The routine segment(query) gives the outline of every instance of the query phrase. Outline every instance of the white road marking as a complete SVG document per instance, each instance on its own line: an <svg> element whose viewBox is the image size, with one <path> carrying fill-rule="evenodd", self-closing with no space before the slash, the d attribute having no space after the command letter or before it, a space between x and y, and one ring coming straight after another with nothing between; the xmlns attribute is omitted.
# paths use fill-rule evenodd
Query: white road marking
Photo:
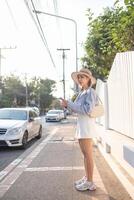
<svg viewBox="0 0 134 200"><path fill-rule="evenodd" d="M84 167L82 166L72 166L74 167L71 166L69 167L38 167L30 168L26 168L25 171L33 172L44 171L59 171L74 170L84 170Z"/></svg>
<svg viewBox="0 0 134 200"><path fill-rule="evenodd" d="M46 138L31 152L20 164L16 166L16 168L11 171L12 172L8 174L5 178L5 179L0 182L0 199L3 196L12 185L19 177L25 170L33 160L47 144L48 142L53 136L57 132L58 128L55 128L50 135ZM13 167L16 163L17 165L17 161L13 161ZM4 174L8 173L6 170L4 173L3 171L3 177L4 175ZM2 178L2 173L1 176ZM11 168L11 165L10 166Z"/></svg>
<svg viewBox="0 0 134 200"><path fill-rule="evenodd" d="M65 142L65 144L72 143L70 144L74 143L78 143L78 141L68 141L64 140L66 141L63 140L61 141L49 141L48 143L52 144L50 143L56 144L54 143L58 144L62 144L60 143L64 144Z"/></svg>
<svg viewBox="0 0 134 200"><path fill-rule="evenodd" d="M9 175L9 171L10 173L22 160L22 158L18 158L16 159L11 163L3 170L0 172L0 180L2 180L8 173Z"/></svg>

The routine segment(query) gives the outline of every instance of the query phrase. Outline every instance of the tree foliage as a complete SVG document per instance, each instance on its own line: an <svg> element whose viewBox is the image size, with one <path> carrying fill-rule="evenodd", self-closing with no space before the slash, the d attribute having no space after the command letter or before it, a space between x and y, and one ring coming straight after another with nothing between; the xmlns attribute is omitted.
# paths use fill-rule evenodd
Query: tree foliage
<svg viewBox="0 0 134 200"><path fill-rule="evenodd" d="M27 94L28 102L29 106L39 106L42 112L44 112L46 108L48 108L51 104L54 98L52 94L55 88L55 81L49 79L45 79L34 77L31 80L27 81L21 81L19 77L12 75L8 77L5 77L2 82L3 88L2 87L2 92L0 100L0 107L11 107L15 106L18 107L22 106L26 106L26 92ZM26 91L27 88L27 93Z"/></svg>
<svg viewBox="0 0 134 200"><path fill-rule="evenodd" d="M3 83L3 91L2 98L0 106L3 107L9 106L8 107L19 105L20 106L24 105L25 99L25 88L22 83L20 79L19 78L19 77L12 75L8 77L6 77L4 78Z"/></svg>
<svg viewBox="0 0 134 200"><path fill-rule="evenodd" d="M83 66L90 68L95 76L103 80L108 76L109 72L115 56L117 52L122 52L134 50L134 4L133 0L125 0L124 3L125 3L125 7L121 6L119 6L119 1L116 1L113 7L111 8L108 7L104 9L103 13L97 17L98 18L93 19L93 14L89 8L88 11L87 15L89 20L88 29L88 35L84 46L85 48L86 54L82 59Z"/></svg>

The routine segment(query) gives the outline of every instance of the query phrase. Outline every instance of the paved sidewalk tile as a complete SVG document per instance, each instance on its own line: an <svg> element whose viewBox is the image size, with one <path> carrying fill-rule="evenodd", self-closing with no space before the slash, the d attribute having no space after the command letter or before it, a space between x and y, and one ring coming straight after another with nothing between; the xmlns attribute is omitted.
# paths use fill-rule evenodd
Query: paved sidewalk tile
<svg viewBox="0 0 134 200"><path fill-rule="evenodd" d="M24 162L25 165L25 160L14 170L0 184L1 188L1 195L4 190L9 188L1 200L63 200L109 200L109 197L96 166L95 164L94 169L94 181L97 186L97 191L87 191L81 192L76 190L73 183L84 175L83 158L79 148L78 143L74 140L75 126L66 125L66 131L61 127L52 138L45 143L39 144L36 150L34 150L34 154L31 153L31 157L26 158L27 164L22 174L21 172L21 166ZM56 144L53 139L59 138ZM15 182L11 182L14 178ZM51 143L49 143L51 139Z"/></svg>

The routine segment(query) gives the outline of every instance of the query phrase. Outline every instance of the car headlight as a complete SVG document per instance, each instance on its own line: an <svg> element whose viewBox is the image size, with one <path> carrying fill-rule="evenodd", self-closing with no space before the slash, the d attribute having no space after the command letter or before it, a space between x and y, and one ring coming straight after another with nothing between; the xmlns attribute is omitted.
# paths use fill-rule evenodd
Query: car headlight
<svg viewBox="0 0 134 200"><path fill-rule="evenodd" d="M12 135L17 135L21 133L22 129L23 128L17 127L19 128L14 128L9 130L7 133L7 134Z"/></svg>

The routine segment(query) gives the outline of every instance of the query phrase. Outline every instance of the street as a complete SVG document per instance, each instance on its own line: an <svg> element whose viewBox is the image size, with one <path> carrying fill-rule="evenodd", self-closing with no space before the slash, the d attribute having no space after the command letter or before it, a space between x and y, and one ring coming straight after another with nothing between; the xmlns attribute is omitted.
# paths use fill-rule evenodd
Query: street
<svg viewBox="0 0 134 200"><path fill-rule="evenodd" d="M39 141L36 139L34 139L28 143L28 147L27 150L22 149L19 147L12 147L14 148L10 147L12 148L8 147L0 147L0 171L1 171L8 165L20 156L20 157L24 158L28 153L32 151L32 149L34 149L38 144L39 143L45 138L43 137L46 137L49 132L46 127L44 127L43 132L43 136Z"/></svg>
<svg viewBox="0 0 134 200"><path fill-rule="evenodd" d="M34 139L28 144L28 148L25 150L14 148L0 148L0 199L5 200L75 200L118 200L132 200L131 198L114 174L99 151L96 145L94 145L94 159L95 163L94 172L94 179L97 186L97 190L93 192L85 191L87 192L79 192L75 190L74 185L74 181L80 178L84 175L83 157L78 146L78 142L74 137L75 131L76 121L75 117L69 116L67 119L60 122L51 123L46 123L44 117L43 120L44 125L43 132L43 137L39 140Z"/></svg>

